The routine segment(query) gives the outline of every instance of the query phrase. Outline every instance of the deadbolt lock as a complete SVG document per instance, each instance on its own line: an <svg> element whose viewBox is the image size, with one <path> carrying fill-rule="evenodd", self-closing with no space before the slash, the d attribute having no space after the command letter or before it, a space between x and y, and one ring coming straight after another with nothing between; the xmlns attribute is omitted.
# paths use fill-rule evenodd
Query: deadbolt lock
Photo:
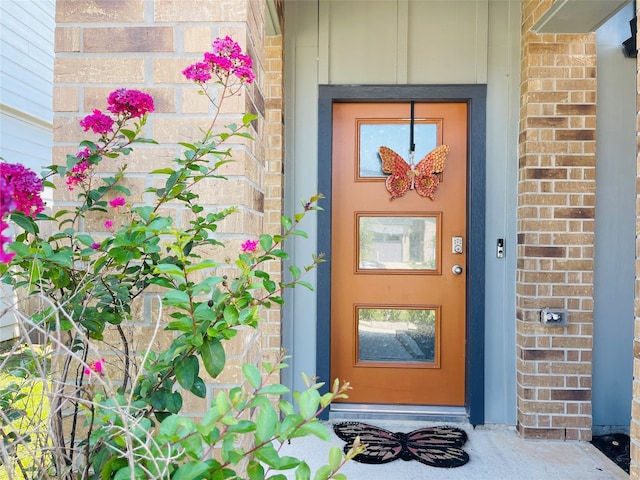
<svg viewBox="0 0 640 480"><path fill-rule="evenodd" d="M461 236L453 236L452 239L452 253L455 254L462 254L463 252L463 237Z"/></svg>

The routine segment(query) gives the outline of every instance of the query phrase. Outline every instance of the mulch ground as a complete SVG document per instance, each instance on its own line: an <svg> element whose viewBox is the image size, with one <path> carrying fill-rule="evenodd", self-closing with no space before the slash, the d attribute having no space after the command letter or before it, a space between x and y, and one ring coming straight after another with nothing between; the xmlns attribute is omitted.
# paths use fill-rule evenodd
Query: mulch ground
<svg viewBox="0 0 640 480"><path fill-rule="evenodd" d="M628 435L621 433L613 433L605 435L594 436L591 443L621 468L629 474L630 466L630 439Z"/></svg>

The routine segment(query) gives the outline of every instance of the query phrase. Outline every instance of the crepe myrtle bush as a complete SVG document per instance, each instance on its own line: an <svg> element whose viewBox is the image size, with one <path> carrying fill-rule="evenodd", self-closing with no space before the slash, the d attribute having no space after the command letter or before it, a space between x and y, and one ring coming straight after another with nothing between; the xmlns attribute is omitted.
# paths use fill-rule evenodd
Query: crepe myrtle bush
<svg viewBox="0 0 640 480"><path fill-rule="evenodd" d="M144 92L121 88L108 95L106 111L95 109L79 123L95 139L82 141L76 154L67 156L66 164L47 167L41 178L20 164L0 163L0 273L4 282L23 299L28 299L29 315L20 310L21 300L13 305L24 332L34 331L44 338L59 369L53 376L42 366L22 369L15 378L40 375L48 393L48 438L38 450L28 448L34 437L14 424L21 414L0 414L0 463L13 478L124 479L285 479L280 471L295 469L296 479L313 478L306 461L281 454L282 445L293 438L312 434L327 440L330 436L317 417L333 400L345 398L349 385L338 380L322 395L319 382L305 378L307 390L293 393L293 403L283 398L290 391L278 381L285 354L261 363L242 365L243 386L218 390L202 418L196 421L185 413L184 402L187 396L207 398L206 376L218 378L227 366L224 344L242 329L258 327L263 309L282 302L282 290L296 285L311 288L303 277L323 260L316 255L304 269L291 265L284 281L276 281L262 268L267 261L289 258L282 244L290 236L307 236L297 226L308 213L317 210L321 195L312 196L293 217L282 216L282 233L246 239L233 259L216 260L202 255L203 250L225 246L216 234L219 223L237 210L233 207L213 211L204 209L194 186L203 180L222 179L218 168L233 159L229 141L248 137L255 115L245 115L240 122L216 128L221 102L255 79L250 59L230 37L217 39L201 60L182 71L214 106L211 121L197 141L180 143L182 154L167 167L150 172L160 183L145 190L155 201L138 204L123 181L127 162L112 176L97 175L97 166L128 155L137 144L157 143L142 136L147 117L155 110L152 97ZM147 349L134 355L123 326L133 319L132 303L149 291L160 292L162 310ZM55 187L55 183L77 194L76 206L46 211L40 196L43 186ZM362 448L357 446L344 455L337 447L330 450L329 463L315 472L314 479L345 478L338 469ZM177 225L164 207L171 205L190 213L188 225ZM25 394L15 382L0 391L6 405ZM167 330L172 342L164 349L152 348L161 329ZM106 328L114 329L121 344L106 343ZM32 461L21 461L19 447L27 448ZM54 225L54 234L43 234L45 223ZM221 267L236 273L218 276ZM10 234L9 224L17 225L18 234ZM89 231L100 217L98 231Z"/></svg>

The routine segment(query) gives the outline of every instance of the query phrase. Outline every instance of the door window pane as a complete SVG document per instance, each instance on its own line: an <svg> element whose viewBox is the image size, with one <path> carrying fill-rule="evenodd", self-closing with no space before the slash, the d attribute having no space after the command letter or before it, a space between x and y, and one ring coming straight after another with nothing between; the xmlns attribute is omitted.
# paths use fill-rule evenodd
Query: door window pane
<svg viewBox="0 0 640 480"><path fill-rule="evenodd" d="M415 362L436 363L437 342L436 309L359 308L358 309L358 360L370 362Z"/></svg>
<svg viewBox="0 0 640 480"><path fill-rule="evenodd" d="M408 270L436 270L437 262L438 216L422 216L418 217L410 216L370 216L358 215L358 236L359 240L358 263L358 270L383 269Z"/></svg>
<svg viewBox="0 0 640 480"><path fill-rule="evenodd" d="M378 153L380 146L385 146L393 150L410 163L409 151L410 127L408 123L359 123L359 177L364 178L388 176L382 170L380 157ZM437 146L437 139L438 125L434 123L416 123L414 127L415 159L416 163Z"/></svg>

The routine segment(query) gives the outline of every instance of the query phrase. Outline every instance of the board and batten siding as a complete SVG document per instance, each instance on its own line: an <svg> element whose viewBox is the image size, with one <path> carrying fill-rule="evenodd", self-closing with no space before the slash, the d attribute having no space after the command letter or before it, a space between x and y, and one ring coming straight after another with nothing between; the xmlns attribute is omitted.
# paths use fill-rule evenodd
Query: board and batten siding
<svg viewBox="0 0 640 480"><path fill-rule="evenodd" d="M318 190L318 85L400 85L487 84L487 158L486 210L492 214L487 216L485 228L486 260L485 330L485 422L515 424L515 368L514 285L516 229L515 222L519 85L520 2L485 0L435 1L324 1L316 2L285 2L285 125L285 214L293 212L300 201ZM285 382L297 389L302 388L301 373L314 374L317 370L315 353L318 340L316 311L311 307L318 300L314 293L301 290L287 293L283 325L283 344L294 359L292 367L283 372ZM310 236L310 241L294 239L292 250L297 259L311 258L318 233L315 223L309 222L303 226ZM497 259L495 255L496 238L504 238L507 248L505 258Z"/></svg>
<svg viewBox="0 0 640 480"><path fill-rule="evenodd" d="M1 0L0 5L0 157L8 163L21 163L39 173L42 167L51 163L52 133L53 60L54 56L55 0ZM9 314L0 317L0 342L15 337L15 319ZM0 291L0 315L6 305L13 301L12 292Z"/></svg>

